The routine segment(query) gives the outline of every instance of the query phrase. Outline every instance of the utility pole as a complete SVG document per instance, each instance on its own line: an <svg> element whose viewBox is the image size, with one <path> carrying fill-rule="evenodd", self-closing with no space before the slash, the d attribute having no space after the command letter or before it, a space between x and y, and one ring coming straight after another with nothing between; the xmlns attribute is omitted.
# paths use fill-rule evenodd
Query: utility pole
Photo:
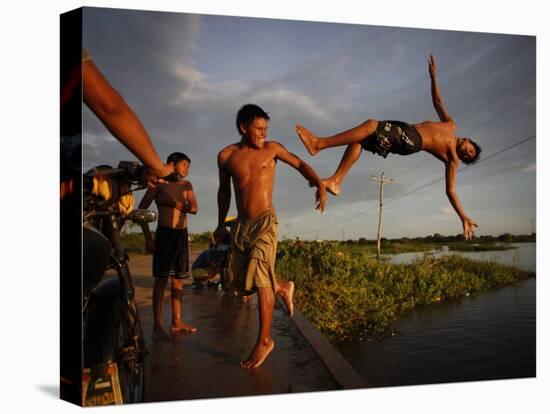
<svg viewBox="0 0 550 414"><path fill-rule="evenodd" d="M371 176L371 180L379 182L380 186L380 194L379 215L379 219L377 237L377 260L379 260L381 251L381 230L382 224L383 202L383 189L385 184L393 183L393 179L384 179L384 173L382 172L380 177L375 176Z"/></svg>

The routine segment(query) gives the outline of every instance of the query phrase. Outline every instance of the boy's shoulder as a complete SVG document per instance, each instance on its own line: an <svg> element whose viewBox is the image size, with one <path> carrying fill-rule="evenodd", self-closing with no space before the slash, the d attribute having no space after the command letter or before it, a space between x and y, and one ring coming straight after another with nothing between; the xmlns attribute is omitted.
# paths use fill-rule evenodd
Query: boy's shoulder
<svg viewBox="0 0 550 414"><path fill-rule="evenodd" d="M190 181L182 179L179 179L181 180L171 182L163 183L158 185L158 190L161 191L169 191L180 190L178 189L184 190L192 188L192 185Z"/></svg>
<svg viewBox="0 0 550 414"><path fill-rule="evenodd" d="M265 145L264 146L269 149L278 149L283 147L283 146L280 142L272 140L268 140L270 141L265 141Z"/></svg>
<svg viewBox="0 0 550 414"><path fill-rule="evenodd" d="M240 147L238 143L234 143L225 147L221 150L219 151L218 156L218 161L219 165L220 165L226 162L234 153L238 151Z"/></svg>
<svg viewBox="0 0 550 414"><path fill-rule="evenodd" d="M239 143L237 142L235 143L233 143L225 147L219 151L218 155L222 156L225 154L227 154L239 149Z"/></svg>
<svg viewBox="0 0 550 414"><path fill-rule="evenodd" d="M191 182L187 180L182 179L175 183L176 184L182 188L184 190L192 189L192 185Z"/></svg>
<svg viewBox="0 0 550 414"><path fill-rule="evenodd" d="M288 151L286 149L280 142L271 140L270 141L266 141L264 145L264 149L271 153L275 155L279 155Z"/></svg>

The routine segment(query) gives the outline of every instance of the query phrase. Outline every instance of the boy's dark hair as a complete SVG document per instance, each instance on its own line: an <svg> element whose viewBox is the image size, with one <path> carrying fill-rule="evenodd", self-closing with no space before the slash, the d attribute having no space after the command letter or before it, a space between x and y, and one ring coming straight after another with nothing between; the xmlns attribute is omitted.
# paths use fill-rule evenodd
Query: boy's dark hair
<svg viewBox="0 0 550 414"><path fill-rule="evenodd" d="M467 160L461 159L466 165L470 165L474 164L479 161L482 148L475 142L470 138L467 138L474 147L475 151L476 149L476 154L471 160Z"/></svg>
<svg viewBox="0 0 550 414"><path fill-rule="evenodd" d="M189 157L185 154L180 152L175 152L171 154L170 154L167 159L167 163L172 163L175 165L180 162L185 160L189 162L190 165L191 161Z"/></svg>
<svg viewBox="0 0 550 414"><path fill-rule="evenodd" d="M247 125L254 121L255 118L263 118L269 121L270 119L269 115L260 107L254 104L246 104L238 111L236 119L236 126L238 131L241 136L242 134L240 127L241 124Z"/></svg>

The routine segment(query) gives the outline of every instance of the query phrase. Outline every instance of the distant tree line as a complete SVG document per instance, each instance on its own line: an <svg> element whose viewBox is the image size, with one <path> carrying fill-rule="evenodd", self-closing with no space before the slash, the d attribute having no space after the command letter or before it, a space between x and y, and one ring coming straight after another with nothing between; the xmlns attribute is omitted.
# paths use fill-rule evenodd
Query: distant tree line
<svg viewBox="0 0 550 414"><path fill-rule="evenodd" d="M124 232L121 236L122 241L126 251L131 253L146 254L145 247L145 242L144 237L142 232ZM192 234L189 235L192 245L207 246L210 241L212 236L212 232L208 231L207 232ZM154 232L151 233L154 235Z"/></svg>
<svg viewBox="0 0 550 414"><path fill-rule="evenodd" d="M381 240L382 243L399 243L403 244L428 243L444 243L461 242L465 240L462 233L455 235L443 235L436 233L432 235L421 237L415 237L411 238L407 237L389 239L382 237ZM500 242L511 243L532 242L536 242L536 233L525 235L515 235L508 233L504 233L498 236L483 235L475 237L474 242ZM341 243L349 245L353 245L357 244L362 245L376 245L376 239L368 239L361 237L355 240L349 239Z"/></svg>
<svg viewBox="0 0 550 414"><path fill-rule="evenodd" d="M444 236L436 232L435 234L423 237L416 237L412 238L406 237L390 239L382 237L381 241L383 245L414 244L427 243L446 243L465 242L462 234ZM534 233L527 235L515 235L508 233L504 233L498 236L490 236L484 235L480 236L476 236L474 242L481 243L493 243L498 242L509 243L536 242L536 234ZM122 240L127 251L135 253L145 254L144 239L142 232L126 232L122 234ZM205 246L209 244L213 233L207 230L206 232L189 234L192 245ZM362 237L355 240L351 239L344 241L333 240L332 242L349 245L376 246L376 240Z"/></svg>

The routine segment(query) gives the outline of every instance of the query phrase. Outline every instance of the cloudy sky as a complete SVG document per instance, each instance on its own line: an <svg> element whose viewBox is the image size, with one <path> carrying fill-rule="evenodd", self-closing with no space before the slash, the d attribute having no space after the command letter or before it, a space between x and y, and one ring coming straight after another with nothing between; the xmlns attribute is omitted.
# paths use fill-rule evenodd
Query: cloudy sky
<svg viewBox="0 0 550 414"><path fill-rule="evenodd" d="M530 233L535 223L536 145L535 132L535 37L525 36L446 31L170 13L86 8L84 14L84 44L101 70L141 118L162 158L175 151L185 151L192 159L189 180L193 183L201 212L190 220L191 233L215 229L217 218L216 194L218 182L216 155L221 148L240 139L233 121L241 105L251 102L262 106L271 116L269 136L306 161L323 177L332 175L345 148L330 149L310 158L293 130L298 121L319 135L330 135L356 125L368 118L401 120L413 123L438 118L431 104L427 59L432 50L437 56L439 83L445 107L458 124L458 135L470 135L484 148L481 162L458 173L456 191L466 212L479 224L478 234ZM395 183L385 186L384 237L396 237L462 233L461 223L444 194L443 164L425 152L405 157L391 155L386 159L364 152L345 180L340 197L329 196L325 214L314 212L314 192L297 172L282 163L278 167L274 201L280 220L280 234L287 237L344 239L361 237L376 238L378 216L378 186L369 177L382 172ZM85 167L135 158L116 141L87 108L84 114ZM230 214L236 214L233 202Z"/></svg>

